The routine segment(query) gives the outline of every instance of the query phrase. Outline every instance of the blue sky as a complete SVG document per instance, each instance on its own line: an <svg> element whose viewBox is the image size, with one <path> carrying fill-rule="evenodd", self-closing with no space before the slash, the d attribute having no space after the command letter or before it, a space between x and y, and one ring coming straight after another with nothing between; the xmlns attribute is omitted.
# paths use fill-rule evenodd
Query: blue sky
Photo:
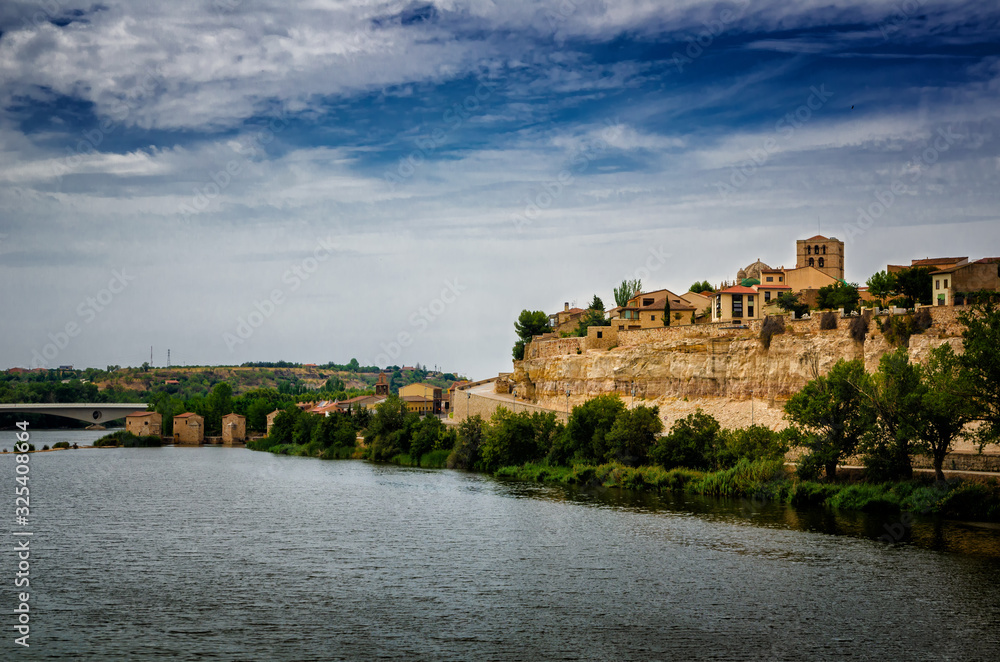
<svg viewBox="0 0 1000 662"><path fill-rule="evenodd" d="M249 0L162 3L42 1L0 7L0 280L5 304L0 366L141 364L154 347L154 363L209 364L279 360L430 364L480 377L508 368L514 318L523 307L553 312L568 301L584 305L595 292L609 304L617 282L639 275L648 289L683 290L696 279L720 282L759 257L773 266L794 263L794 241L820 232L846 240L847 279L861 282L887 264L941 254L977 257L1000 255L998 125L1000 86L1000 10L990 2L706 2L590 1L272 3Z"/></svg>

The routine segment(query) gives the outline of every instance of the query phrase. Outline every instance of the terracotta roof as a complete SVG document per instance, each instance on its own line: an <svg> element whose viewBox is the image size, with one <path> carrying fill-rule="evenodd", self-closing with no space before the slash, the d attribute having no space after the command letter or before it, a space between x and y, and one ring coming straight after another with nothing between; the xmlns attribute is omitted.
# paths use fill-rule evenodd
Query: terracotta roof
<svg viewBox="0 0 1000 662"><path fill-rule="evenodd" d="M813 241L824 240L828 240L828 238L824 236L820 235L816 235L814 236L804 240L805 241Z"/></svg>
<svg viewBox="0 0 1000 662"><path fill-rule="evenodd" d="M140 417L151 416L157 414L157 412L143 411L137 411L127 415L126 417Z"/></svg>
<svg viewBox="0 0 1000 662"><path fill-rule="evenodd" d="M776 289L779 290L791 290L792 288L788 286L780 285L759 284L754 286L757 290L765 289L774 290Z"/></svg>
<svg viewBox="0 0 1000 662"><path fill-rule="evenodd" d="M1000 263L1000 257L986 257L988 258L983 258L975 261L976 264L985 263L989 264L994 263Z"/></svg>
<svg viewBox="0 0 1000 662"><path fill-rule="evenodd" d="M945 257L941 258L928 258L915 260L911 260L911 267L922 266L932 266L942 264L952 265L959 262L967 261L969 257Z"/></svg>
<svg viewBox="0 0 1000 662"><path fill-rule="evenodd" d="M720 293L737 294L757 294L757 290L750 287L738 286L732 286L718 292Z"/></svg>
<svg viewBox="0 0 1000 662"><path fill-rule="evenodd" d="M185 418L194 416L198 416L196 413L192 412L186 412L181 414L174 416L175 420L177 418Z"/></svg>

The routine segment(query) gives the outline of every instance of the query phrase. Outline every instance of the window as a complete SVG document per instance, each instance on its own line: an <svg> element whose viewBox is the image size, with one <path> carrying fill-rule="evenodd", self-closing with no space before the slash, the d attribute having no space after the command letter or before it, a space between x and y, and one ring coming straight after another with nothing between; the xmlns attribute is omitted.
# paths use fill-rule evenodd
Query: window
<svg viewBox="0 0 1000 662"><path fill-rule="evenodd" d="M625 327L623 326L625 325L621 324L617 326L619 331L623 331Z"/></svg>
<svg viewBox="0 0 1000 662"><path fill-rule="evenodd" d="M944 279L944 288L948 288L948 278Z"/></svg>
<svg viewBox="0 0 1000 662"><path fill-rule="evenodd" d="M732 304L731 309L733 318L743 318L743 296L736 294L731 295L732 300Z"/></svg>
<svg viewBox="0 0 1000 662"><path fill-rule="evenodd" d="M602 331L597 331L597 338L600 339L602 338Z"/></svg>
<svg viewBox="0 0 1000 662"><path fill-rule="evenodd" d="M783 276L779 275L778 280L778 282L783 282Z"/></svg>
<svg viewBox="0 0 1000 662"><path fill-rule="evenodd" d="M810 257L808 261L808 266L813 267L814 265L814 258L812 258Z"/></svg>
<svg viewBox="0 0 1000 662"><path fill-rule="evenodd" d="M654 321L656 320L656 316L651 314L650 321Z"/></svg>
<svg viewBox="0 0 1000 662"><path fill-rule="evenodd" d="M821 254L820 253L820 249L818 245L816 245L814 246L814 250L813 252L817 255Z"/></svg>
<svg viewBox="0 0 1000 662"><path fill-rule="evenodd" d="M941 289L940 288L940 281L941 280L937 279L935 281L935 290Z"/></svg>
<svg viewBox="0 0 1000 662"><path fill-rule="evenodd" d="M825 267L824 266L824 258L820 257L818 260L818 266L821 268Z"/></svg>
<svg viewBox="0 0 1000 662"><path fill-rule="evenodd" d="M822 253L825 255L827 251L827 248L825 244L822 248Z"/></svg>
<svg viewBox="0 0 1000 662"><path fill-rule="evenodd" d="M766 278L766 282L773 282L773 276L767 276Z"/></svg>
<svg viewBox="0 0 1000 662"><path fill-rule="evenodd" d="M721 319L721 294L717 294L716 297L715 315L716 319Z"/></svg>
<svg viewBox="0 0 1000 662"><path fill-rule="evenodd" d="M770 300L771 296L771 292L768 290L764 292L764 298L765 302L771 301Z"/></svg>
<svg viewBox="0 0 1000 662"><path fill-rule="evenodd" d="M753 318L754 316L754 295L749 295L747 299L747 303L748 303L747 307L748 317Z"/></svg>
<svg viewBox="0 0 1000 662"><path fill-rule="evenodd" d="M643 300L643 306L650 306L654 304L654 300L651 298L646 298L644 299Z"/></svg>
<svg viewBox="0 0 1000 662"><path fill-rule="evenodd" d="M811 255L812 251L812 247L807 245L806 250L807 255Z"/></svg>

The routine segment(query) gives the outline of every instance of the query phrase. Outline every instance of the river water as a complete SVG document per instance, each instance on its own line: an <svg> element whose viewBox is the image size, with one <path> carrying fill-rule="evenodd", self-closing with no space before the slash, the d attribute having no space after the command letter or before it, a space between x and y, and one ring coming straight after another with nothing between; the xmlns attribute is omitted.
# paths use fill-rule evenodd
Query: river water
<svg viewBox="0 0 1000 662"><path fill-rule="evenodd" d="M677 497L674 501L612 490L590 491L499 481L482 475L278 456L241 449L168 447L156 449L88 449L33 454L30 461L31 521L30 649L15 645L14 543L3 543L0 564L3 635L0 660L330 660L334 659L623 660L1000 660L1000 530L951 523L917 522L898 545L876 540L893 520L798 512L778 505ZM15 461L10 454L0 457L0 493L7 495L5 533L13 527ZM79 432L35 432L36 447L62 439L86 443L98 435ZM12 446L13 433L7 431L0 446Z"/></svg>

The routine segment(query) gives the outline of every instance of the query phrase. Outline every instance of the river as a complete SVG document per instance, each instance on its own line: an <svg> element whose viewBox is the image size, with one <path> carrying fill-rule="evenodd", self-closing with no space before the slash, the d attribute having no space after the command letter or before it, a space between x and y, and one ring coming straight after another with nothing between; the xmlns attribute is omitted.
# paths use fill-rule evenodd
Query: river
<svg viewBox="0 0 1000 662"><path fill-rule="evenodd" d="M15 645L13 579L17 564L12 542L4 543L0 562L4 624L0 660L248 660L418 659L481 660L606 659L743 660L1000 660L1000 530L984 527L919 520L899 545L876 540L893 518L839 517L821 511L801 513L780 505L677 497L673 500L612 490L577 490L497 480L478 474L277 456L240 449L167 447L150 449L87 449L31 454L30 649ZM0 492L7 495L6 516L13 527L15 459L0 455ZM88 444L97 434L65 431L32 433L36 447L62 439ZM13 432L4 431L0 447L12 447Z"/></svg>

